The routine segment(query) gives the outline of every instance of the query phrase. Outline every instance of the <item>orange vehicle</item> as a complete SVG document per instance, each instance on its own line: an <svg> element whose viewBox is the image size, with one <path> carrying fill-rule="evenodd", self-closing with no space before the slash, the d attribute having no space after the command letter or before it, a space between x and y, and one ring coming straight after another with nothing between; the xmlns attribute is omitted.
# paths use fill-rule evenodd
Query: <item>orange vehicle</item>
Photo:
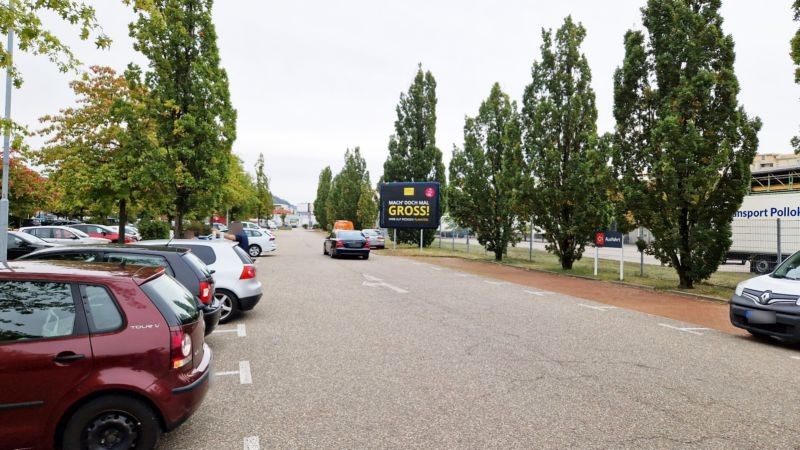
<svg viewBox="0 0 800 450"><path fill-rule="evenodd" d="M333 230L354 230L354 227L353 222L346 220L336 220L333 226Z"/></svg>

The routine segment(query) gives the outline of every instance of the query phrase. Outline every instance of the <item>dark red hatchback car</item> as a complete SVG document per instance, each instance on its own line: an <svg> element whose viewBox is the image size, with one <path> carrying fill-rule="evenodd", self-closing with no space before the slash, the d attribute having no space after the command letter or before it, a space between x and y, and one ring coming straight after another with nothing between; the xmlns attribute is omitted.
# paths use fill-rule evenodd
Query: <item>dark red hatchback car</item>
<svg viewBox="0 0 800 450"><path fill-rule="evenodd" d="M95 449L149 449L155 446L162 432L171 430L187 419L201 404L209 387L212 353L204 342L204 322L191 293L160 268L53 261L11 262L0 269L0 449L34 448Z"/></svg>

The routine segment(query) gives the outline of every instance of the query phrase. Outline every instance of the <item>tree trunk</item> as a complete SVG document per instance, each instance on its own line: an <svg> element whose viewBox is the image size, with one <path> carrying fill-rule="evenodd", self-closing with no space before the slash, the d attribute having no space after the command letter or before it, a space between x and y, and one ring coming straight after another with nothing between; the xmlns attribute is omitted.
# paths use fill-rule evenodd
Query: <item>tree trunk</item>
<svg viewBox="0 0 800 450"><path fill-rule="evenodd" d="M561 261L562 269L567 270L572 270L574 262L572 258L568 258L564 256L562 256Z"/></svg>
<svg viewBox="0 0 800 450"><path fill-rule="evenodd" d="M498 262L502 261L503 253L503 248L497 245L494 251L495 255L495 261L499 261Z"/></svg>
<svg viewBox="0 0 800 450"><path fill-rule="evenodd" d="M175 207L176 211L175 218L174 236L177 240L183 238L183 220L185 212L185 198L183 193L179 189L175 203Z"/></svg>
<svg viewBox="0 0 800 450"><path fill-rule="evenodd" d="M686 269L680 266L675 267L679 277L679 288L684 289L694 289L693 280L689 276Z"/></svg>
<svg viewBox="0 0 800 450"><path fill-rule="evenodd" d="M119 216L118 237L117 242L120 244L125 244L125 225L128 219L127 212L127 203L126 199L119 199Z"/></svg>

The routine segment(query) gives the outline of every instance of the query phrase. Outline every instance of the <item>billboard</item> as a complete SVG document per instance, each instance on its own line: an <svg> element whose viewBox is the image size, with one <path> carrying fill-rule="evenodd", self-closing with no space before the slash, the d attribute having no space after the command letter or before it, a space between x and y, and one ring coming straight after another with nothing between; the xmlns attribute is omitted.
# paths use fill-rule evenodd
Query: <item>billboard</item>
<svg viewBox="0 0 800 450"><path fill-rule="evenodd" d="M380 227L385 228L402 228L421 229L425 228L432 229L438 228L440 221L440 184L436 182L395 182L380 184Z"/></svg>

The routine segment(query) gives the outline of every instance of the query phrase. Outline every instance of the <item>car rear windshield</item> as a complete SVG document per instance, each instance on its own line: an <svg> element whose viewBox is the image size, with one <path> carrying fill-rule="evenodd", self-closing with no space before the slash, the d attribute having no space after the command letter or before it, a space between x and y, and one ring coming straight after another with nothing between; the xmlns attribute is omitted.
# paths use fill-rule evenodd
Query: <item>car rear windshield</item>
<svg viewBox="0 0 800 450"><path fill-rule="evenodd" d="M168 275L165 274L149 281L141 286L146 295L151 299L171 326L188 324L197 321L199 316L198 308L193 295L183 286L178 282Z"/></svg>
<svg viewBox="0 0 800 450"><path fill-rule="evenodd" d="M183 258L194 271L202 278L208 278L212 276L211 272L208 268L205 263L192 253L188 252L183 255Z"/></svg>
<svg viewBox="0 0 800 450"><path fill-rule="evenodd" d="M363 234L359 231L340 231L337 235L339 239L352 240L359 240L363 239Z"/></svg>
<svg viewBox="0 0 800 450"><path fill-rule="evenodd" d="M186 245L184 246L190 248L195 255L206 265L213 265L216 261L216 255L213 248L209 246L199 245Z"/></svg>
<svg viewBox="0 0 800 450"><path fill-rule="evenodd" d="M246 252L237 245L232 247L237 255L239 257L243 264L254 264L253 260L252 260Z"/></svg>

